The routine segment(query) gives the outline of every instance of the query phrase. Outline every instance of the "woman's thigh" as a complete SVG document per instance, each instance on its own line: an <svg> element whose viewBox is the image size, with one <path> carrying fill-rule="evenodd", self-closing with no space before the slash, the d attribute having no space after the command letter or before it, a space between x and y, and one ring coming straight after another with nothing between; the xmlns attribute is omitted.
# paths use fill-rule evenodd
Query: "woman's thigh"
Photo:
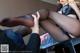
<svg viewBox="0 0 80 53"><path fill-rule="evenodd" d="M60 14L55 12L51 11L49 15L50 19L51 19L57 23L55 24L57 24L62 28L69 33L70 33L75 36L79 36L80 34L80 23L77 19L63 15Z"/></svg>
<svg viewBox="0 0 80 53"><path fill-rule="evenodd" d="M64 41L69 39L69 37L65 34L63 33L61 29L54 24L53 24L48 20L43 20L45 21L41 21L40 23L43 28L48 32L50 33L52 37L53 37L58 41Z"/></svg>

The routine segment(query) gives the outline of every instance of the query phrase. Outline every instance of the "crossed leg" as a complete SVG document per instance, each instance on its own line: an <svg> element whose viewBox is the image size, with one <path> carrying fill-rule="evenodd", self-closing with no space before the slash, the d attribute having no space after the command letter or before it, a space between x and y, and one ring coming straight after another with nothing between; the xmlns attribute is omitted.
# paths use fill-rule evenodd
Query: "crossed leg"
<svg viewBox="0 0 80 53"><path fill-rule="evenodd" d="M68 40L70 38L65 34L63 33L61 29L54 24L53 24L48 20L43 20L45 21L41 21L40 24L47 32L51 34L51 36L55 38L56 40L60 42L63 41Z"/></svg>
<svg viewBox="0 0 80 53"><path fill-rule="evenodd" d="M78 20L71 17L65 16L55 12L51 11L50 12L49 16L53 21L57 22L55 23L57 24L66 31L71 34L75 36L76 37L80 36L80 22Z"/></svg>

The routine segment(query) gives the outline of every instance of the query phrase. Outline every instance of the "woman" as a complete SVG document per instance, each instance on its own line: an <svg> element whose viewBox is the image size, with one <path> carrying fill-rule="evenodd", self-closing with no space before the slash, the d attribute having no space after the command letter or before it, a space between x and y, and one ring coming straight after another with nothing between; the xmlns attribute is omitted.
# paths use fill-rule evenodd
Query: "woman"
<svg viewBox="0 0 80 53"><path fill-rule="evenodd" d="M62 11L60 7L58 13L52 11L50 11L50 13L49 13L49 17L51 20L44 20L44 21L39 22L41 23L42 27L44 27L51 34L52 37L54 37L58 41L61 42L61 41L69 40L71 38L71 36L68 36L69 33L71 35L75 37L79 37L80 36L80 22L79 21L80 20L80 11L77 6L74 0L60 0L61 5L63 5L63 8L65 8L64 6L68 4L68 6L70 6L70 9L73 9L69 11L73 11L74 13L68 11L68 14L65 13L65 12L63 12L64 15L63 16L61 11ZM53 20L54 22L52 23L51 20ZM67 33L64 33L64 31L66 31ZM56 26L56 24L59 26ZM64 11L66 10L63 9ZM76 16L76 14L78 15ZM65 15L67 15L66 17ZM77 17L77 16L79 16ZM55 24L55 23L57 23ZM47 26L45 27L45 26ZM61 29L61 28L63 28ZM62 30L62 29L64 29ZM63 31L63 30L65 30ZM74 11L75 11L75 12ZM61 14L60 14L61 13ZM78 19L77 19L78 18Z"/></svg>
<svg viewBox="0 0 80 53"><path fill-rule="evenodd" d="M50 18L56 22L61 28L70 34L71 34L76 37L79 36L80 36L80 31L79 33L80 29L80 21L79 23L80 17L80 11L78 7L77 6L77 5L74 0L60 0L61 8L59 8L58 13L51 12L50 14ZM58 14L59 13L61 14ZM64 15L61 15L62 14ZM64 16L65 15L67 16Z"/></svg>
<svg viewBox="0 0 80 53"><path fill-rule="evenodd" d="M58 42L64 41L70 39L70 38L76 38L76 35L74 35L73 33L72 34L70 32L76 31L75 32L80 32L79 30L80 30L80 25L79 25L80 23L78 22L79 21L79 18L75 10L74 11L73 4L76 5L76 3L73 3L74 1L73 0L71 1L71 0L59 0L59 3L60 5L59 4L58 11L57 11L59 14L57 14L57 13L53 12L52 11L50 12L50 17L52 20L55 21L55 23L54 22L51 22L51 20L44 20L44 21L41 21L41 25L42 25L42 27L44 27L49 33L46 33L46 34L42 35L42 37L41 37L41 48L46 48L46 47L49 47L58 43ZM73 29L70 28L75 27L75 29L73 30ZM76 6L76 8L79 8ZM63 14L61 15L61 14ZM66 15L64 16L64 15ZM55 24L55 23L57 23ZM74 23L76 23L74 24ZM58 24L56 25L56 24ZM77 25L75 26L75 25ZM47 26L45 27L45 26ZM68 28L66 29L66 28ZM79 28L77 29L77 28ZM52 35L50 36L50 35ZM53 36L51 37L51 36ZM52 38L52 37L54 37ZM55 40L55 39L57 39ZM56 40L58 40L56 41ZM57 42L57 41L59 41ZM67 17L66 17L67 16ZM72 25L72 26L71 25ZM67 30L68 29L68 30ZM49 33L50 33L50 34ZM77 34L77 33L76 33ZM78 36L79 36L79 35Z"/></svg>
<svg viewBox="0 0 80 53"><path fill-rule="evenodd" d="M58 11L58 13L71 17L71 18L75 18L75 19L79 20L79 18L74 9L71 7L70 3L69 3L70 1L69 0L61 0L59 1L59 6L57 11ZM74 36L72 36L70 33L69 36L71 36L72 38L74 38ZM71 2L73 2L71 1Z"/></svg>
<svg viewBox="0 0 80 53"><path fill-rule="evenodd" d="M62 4L68 4L75 12L74 14L71 14L70 13L67 16L65 16L58 13L55 13L56 12L50 11L49 16L52 20L56 22L52 24L50 23L51 21L48 20L45 20L40 22L49 32L52 35L52 37L54 37L57 41L61 42L61 41L65 41L65 40L71 39L67 36L67 34L64 33L64 32L61 30L61 28L66 31L67 33L72 34L73 36L78 37L80 36L80 22L79 21L80 20L80 10L78 8L74 0L65 0L65 1L62 1L62 2L60 1L60 3L62 3ZM15 21L21 21L17 23L27 26L27 24L28 22L25 21L29 19L20 18ZM74 15L76 12L77 15L79 20L78 20L75 18L75 15ZM55 23L60 26L59 27L55 25ZM72 17L69 17L69 16L72 16ZM15 18L13 20L15 20ZM31 22L29 24L33 22ZM73 16L74 16L74 17ZM45 26L46 26L46 27Z"/></svg>

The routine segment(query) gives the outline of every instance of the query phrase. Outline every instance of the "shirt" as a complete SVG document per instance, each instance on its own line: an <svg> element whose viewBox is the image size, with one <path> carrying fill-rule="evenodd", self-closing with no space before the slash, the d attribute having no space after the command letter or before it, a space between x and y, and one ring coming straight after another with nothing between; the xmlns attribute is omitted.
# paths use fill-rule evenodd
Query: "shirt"
<svg viewBox="0 0 80 53"><path fill-rule="evenodd" d="M67 15L71 14L76 15L76 17L79 21L79 19L76 13L71 7L71 6L68 5L70 4L67 4L63 6L60 4L57 11L58 11L58 13L62 14L67 16Z"/></svg>

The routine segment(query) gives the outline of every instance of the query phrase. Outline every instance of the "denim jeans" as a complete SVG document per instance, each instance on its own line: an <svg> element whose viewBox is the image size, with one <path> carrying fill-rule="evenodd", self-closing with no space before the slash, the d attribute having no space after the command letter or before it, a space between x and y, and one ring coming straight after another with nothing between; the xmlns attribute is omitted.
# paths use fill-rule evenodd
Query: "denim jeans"
<svg viewBox="0 0 80 53"><path fill-rule="evenodd" d="M11 38L9 39L13 40L13 42L19 46L19 47L25 49L23 50L27 52L25 53L39 53L40 47L40 38L38 34L34 33L31 34L30 37L29 41L27 45L24 44L23 38L20 33L15 32L10 29L6 29L8 30L4 30L4 31L8 38Z"/></svg>

